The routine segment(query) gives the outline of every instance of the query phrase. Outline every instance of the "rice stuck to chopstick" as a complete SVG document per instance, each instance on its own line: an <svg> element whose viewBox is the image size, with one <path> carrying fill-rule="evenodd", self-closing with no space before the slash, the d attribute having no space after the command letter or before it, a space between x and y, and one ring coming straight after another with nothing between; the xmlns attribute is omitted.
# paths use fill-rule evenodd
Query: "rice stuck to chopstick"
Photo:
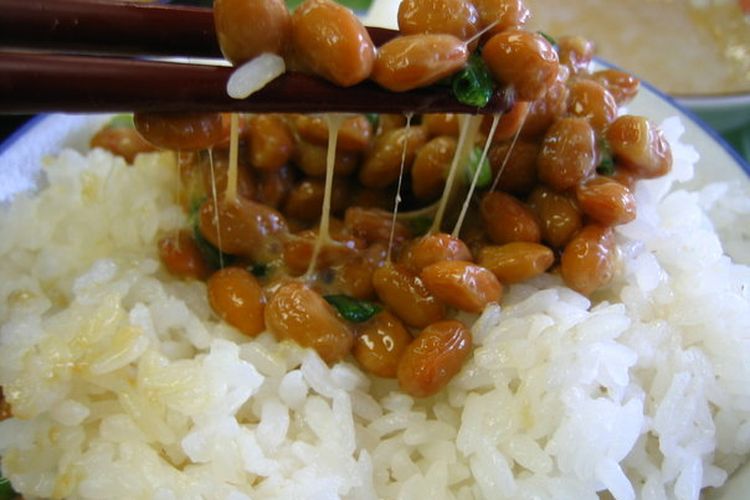
<svg viewBox="0 0 750 500"><path fill-rule="evenodd" d="M490 306L473 326L476 350L461 372L440 395L419 402L399 392L395 383L371 379L347 361L328 367L316 354L265 335L250 341L211 315L204 282L175 280L162 268L157 255L156 235L183 227L185 216L178 205L178 172L169 154L141 154L132 168L98 149L85 156L66 150L45 168L49 185L36 195L20 195L0 215L4 238L0 239L0 382L16 416L0 423L0 450L3 474L27 497L116 498L592 498L607 489L614 498L696 498L702 488L721 485L750 451L750 269L727 258L708 213L722 228L737 228L748 221L747 193L730 184L713 185L696 192L681 191L676 179L690 179L697 154L678 140L681 124L673 118L661 125L674 151L675 169L665 178L637 184L638 219L617 229L622 264L614 284L590 302L550 274L511 288L502 308Z"/></svg>

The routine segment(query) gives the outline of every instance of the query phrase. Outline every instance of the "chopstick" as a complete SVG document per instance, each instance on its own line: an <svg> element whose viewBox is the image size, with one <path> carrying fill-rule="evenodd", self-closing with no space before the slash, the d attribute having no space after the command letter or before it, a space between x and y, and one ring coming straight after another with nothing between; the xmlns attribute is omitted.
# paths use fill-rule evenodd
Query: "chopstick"
<svg viewBox="0 0 750 500"><path fill-rule="evenodd" d="M127 55L158 55L212 57L222 57L216 38L212 10L204 8L125 2L82 0L2 0L2 13L0 17L0 46L7 46L55 50L76 50L99 53L115 53Z"/></svg>
<svg viewBox="0 0 750 500"><path fill-rule="evenodd" d="M460 104L446 86L437 86L401 93L390 92L369 81L347 88L340 88L317 77L298 73L287 72L247 99L235 100L226 95L226 83L233 69L224 65L189 64L147 59L143 56L159 56L222 57L214 33L212 11L204 8L79 0L3 0L3 13L0 17L0 90L0 113L153 111L158 112L208 111L316 113L321 112L397 113L413 112L496 113L509 108L508 93L500 93L483 109ZM367 28L377 46L397 34L391 30Z"/></svg>
<svg viewBox="0 0 750 500"><path fill-rule="evenodd" d="M0 111L7 113L137 111L170 112L189 111L284 112L314 113L321 112L392 113L415 112L487 113L506 109L503 95L499 95L495 101L481 110L461 104L453 98L449 88L441 86L419 89L406 93L391 93L370 82L343 89L314 76L290 72L276 79L247 99L235 100L226 94L226 82L234 68L228 67L86 56L0 51Z"/></svg>
<svg viewBox="0 0 750 500"><path fill-rule="evenodd" d="M59 51L64 50L82 51L88 53L113 53L138 56L151 55L207 57L223 57L216 38L212 10L207 8L99 0L2 0L2 14L0 18L0 47L21 47ZM375 45L381 45L395 36L396 31L380 28L367 28Z"/></svg>

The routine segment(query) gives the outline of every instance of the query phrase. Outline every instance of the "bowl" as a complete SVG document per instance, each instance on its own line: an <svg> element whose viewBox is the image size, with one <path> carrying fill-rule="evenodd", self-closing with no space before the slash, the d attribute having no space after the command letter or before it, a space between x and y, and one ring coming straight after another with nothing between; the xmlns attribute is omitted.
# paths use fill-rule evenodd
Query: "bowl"
<svg viewBox="0 0 750 500"><path fill-rule="evenodd" d="M750 33L741 2L734 1L712 2L690 2L623 0L617 2L604 0L577 0L562 3L551 0L524 0L532 13L529 26L557 37L564 35L582 35L595 44L597 55L612 61L672 95L685 107L696 113L711 126L722 133L750 124Z"/></svg>
<svg viewBox="0 0 750 500"><path fill-rule="evenodd" d="M70 115L52 114L38 117L16 133L0 147L0 199L6 201L20 191L32 189L44 180L39 174L44 157L66 147L82 150L87 149L87 138L108 119L108 115ZM631 113L647 115L657 123L670 117L678 116L685 127L682 141L693 146L702 157L696 168L697 175L693 181L694 187L702 187L714 181L732 181L750 187L750 166L724 143L717 133L695 118L692 112L683 108L674 99L645 84L637 98L628 106ZM746 466L732 475L724 487L712 493L713 497L722 500L737 500L745 498L750 479L750 467Z"/></svg>

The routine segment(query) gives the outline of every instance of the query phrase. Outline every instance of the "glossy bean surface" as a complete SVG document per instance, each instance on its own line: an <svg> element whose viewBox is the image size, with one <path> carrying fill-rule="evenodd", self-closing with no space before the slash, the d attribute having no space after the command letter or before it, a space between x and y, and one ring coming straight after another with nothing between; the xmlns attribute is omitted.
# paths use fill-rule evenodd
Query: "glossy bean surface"
<svg viewBox="0 0 750 500"><path fill-rule="evenodd" d="M454 73L463 67L468 60L469 52L464 42L452 35L442 34L423 34L396 37L379 48L378 54L373 67L371 78L382 87L395 92L402 92L430 85Z"/></svg>
<svg viewBox="0 0 750 500"><path fill-rule="evenodd" d="M367 149L374 134L372 124L364 115L354 115L345 119L338 130L337 141L337 150L356 152L360 152ZM294 121L294 125L301 138L311 143L322 146L327 146L329 138L329 129L325 117L313 115L296 115Z"/></svg>
<svg viewBox="0 0 750 500"><path fill-rule="evenodd" d="M403 252L400 258L400 262L417 272L432 264L442 261L458 260L463 261L471 261L472 257L471 253L467 245L460 239L445 233L434 233L419 238L412 242Z"/></svg>
<svg viewBox="0 0 750 500"><path fill-rule="evenodd" d="M281 286L269 301L265 309L265 321L268 328L279 341L291 340L304 347L313 348L325 362L330 364L340 361L350 352L354 340L353 333L348 325L340 319L332 307L317 293L302 283L293 282Z"/></svg>
<svg viewBox="0 0 750 500"><path fill-rule="evenodd" d="M624 224L635 219L636 215L636 202L633 193L625 186L615 180L605 177L596 177L576 186L576 198L583 213L595 221L607 226Z"/></svg>
<svg viewBox="0 0 750 500"><path fill-rule="evenodd" d="M595 132L587 120L583 118L568 117L558 120L547 132L543 140L541 149L537 161L537 174L539 179L558 191L563 191L573 187L593 173L596 166L597 156Z"/></svg>
<svg viewBox="0 0 750 500"><path fill-rule="evenodd" d="M542 240L554 248L562 248L582 226L582 213L574 197L567 193L561 193L545 186L539 186L532 191L528 201L529 205L536 214L540 223Z"/></svg>
<svg viewBox="0 0 750 500"><path fill-rule="evenodd" d="M486 268L466 261L453 260L437 262L426 267L421 271L420 276L427 289L441 301L448 305L460 310L477 314L481 313L488 304L500 302L503 292L502 285L494 274Z"/></svg>
<svg viewBox="0 0 750 500"><path fill-rule="evenodd" d="M492 241L498 244L503 244L517 241L540 242L541 234L538 220L532 210L518 199L506 193L498 192L491 192L484 195L480 207L480 212L488 234Z"/></svg>
<svg viewBox="0 0 750 500"><path fill-rule="evenodd" d="M388 311L382 311L359 328L352 352L353 356L364 370L377 376L388 378L396 378L399 363L407 347L412 342L412 337L399 319Z"/></svg>
<svg viewBox="0 0 750 500"><path fill-rule="evenodd" d="M375 48L367 31L359 20L351 10L330 0L306 0L294 10L291 21L291 37L292 49L302 64L317 74L340 86L347 87L359 83L370 76L375 58Z"/></svg>
<svg viewBox="0 0 750 500"><path fill-rule="evenodd" d="M294 149L294 140L288 127L282 118L277 115L262 114L251 117L248 122L247 134L249 145L249 162L255 168L261 170L277 170L286 164L291 157Z"/></svg>
<svg viewBox="0 0 750 500"><path fill-rule="evenodd" d="M225 140L228 136L228 131L222 115L218 113L134 113L134 120L135 128L145 140L159 148L177 150L197 150L209 148Z"/></svg>
<svg viewBox="0 0 750 500"><path fill-rule="evenodd" d="M216 203L211 199L206 200L201 206L199 213L199 226L201 234L212 244L223 252L255 258L274 250L268 246L272 242L269 237L284 234L288 231L286 222L281 214L269 207L240 197L236 200L231 202L220 199Z"/></svg>
<svg viewBox="0 0 750 500"><path fill-rule="evenodd" d="M490 270L502 284L512 284L522 282L544 273L554 263L554 254L551 249L538 243L520 242L514 242L499 246L487 246L481 249L477 260L478 264Z"/></svg>
<svg viewBox="0 0 750 500"><path fill-rule="evenodd" d="M419 149L426 144L428 137L426 130L420 126L410 126L389 131L377 138L365 158L358 173L359 180L362 185L373 188L381 188L391 185L397 181L400 173L403 157L404 173L409 171Z"/></svg>
<svg viewBox="0 0 750 500"><path fill-rule="evenodd" d="M586 226L574 236L572 240L567 244L562 254L560 270L566 285L583 294L588 295L610 282L614 274L616 249L614 235L611 228L595 224Z"/></svg>
<svg viewBox="0 0 750 500"><path fill-rule="evenodd" d="M483 47L482 56L494 78L503 84L510 85L514 88L518 99L525 101L532 101L543 96L556 77L559 63L557 54L549 42L540 35L522 30L512 29L494 35Z"/></svg>
<svg viewBox="0 0 750 500"><path fill-rule="evenodd" d="M456 151L457 141L453 136L441 136L432 139L417 151L411 170L412 191L418 199L427 201L437 199L441 194L445 184L445 179Z"/></svg>
<svg viewBox="0 0 750 500"><path fill-rule="evenodd" d="M569 84L568 111L571 116L586 118L589 122L596 133L602 135L606 129L617 117L618 106L614 98L604 86L592 80L579 80Z"/></svg>
<svg viewBox="0 0 750 500"><path fill-rule="evenodd" d="M419 397L427 397L435 394L447 385L450 381L461 369L472 349L472 339L471 332L460 322L453 320L446 320L431 324L422 330L414 341L410 343L402 357L398 367L397 376L401 389L412 396Z"/></svg>
<svg viewBox="0 0 750 500"><path fill-rule="evenodd" d="M609 128L606 135L607 140L617 163L641 178L653 178L662 176L669 172L672 166L672 158L671 147L662 133L654 124L644 117L629 115L625 115L618 118Z"/></svg>
<svg viewBox="0 0 750 500"><path fill-rule="evenodd" d="M290 33L290 15L283 0L215 0L213 4L213 13L217 36L222 53L231 62L236 65L250 60L263 53L273 53L281 55Z"/></svg>
<svg viewBox="0 0 750 500"><path fill-rule="evenodd" d="M255 277L243 268L235 267L227 267L214 273L207 281L208 299L213 311L225 321L239 330L244 334L250 336L256 336L265 330L264 312L265 298L263 290Z"/></svg>
<svg viewBox="0 0 750 500"><path fill-rule="evenodd" d="M482 29L496 23L488 32L490 36L507 30L521 27L530 19L531 15L529 10L522 0L474 0L480 19L480 25Z"/></svg>
<svg viewBox="0 0 750 500"><path fill-rule="evenodd" d="M182 230L175 234L169 235L159 240L158 245L158 251L160 259L169 272L173 275L181 278L196 279L206 279L211 273L212 269L203 256L192 235L188 230Z"/></svg>
<svg viewBox="0 0 750 500"><path fill-rule="evenodd" d="M436 297L429 292L420 278L417 274L405 267L397 264L386 264L375 271L373 275L373 285L380 300L389 307L391 311L410 327L422 328L445 317L445 307Z"/></svg>
<svg viewBox="0 0 750 500"><path fill-rule="evenodd" d="M399 6L397 15L399 31L404 35L410 35L431 33L446 34L452 35L461 40L467 40L476 34L479 30L480 19L476 7L470 2L466 0L402 0Z"/></svg>
<svg viewBox="0 0 750 500"><path fill-rule="evenodd" d="M539 151L539 145L533 142L519 140L511 147L512 142L506 142L493 145L488 152L488 159L494 176L501 175L496 188L517 196L523 196L529 193L537 183L536 162Z"/></svg>

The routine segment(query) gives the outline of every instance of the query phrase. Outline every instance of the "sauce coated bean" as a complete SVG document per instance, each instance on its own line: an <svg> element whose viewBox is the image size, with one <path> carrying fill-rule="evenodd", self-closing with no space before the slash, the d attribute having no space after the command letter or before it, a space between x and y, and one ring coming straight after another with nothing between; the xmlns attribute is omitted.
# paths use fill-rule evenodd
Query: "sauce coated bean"
<svg viewBox="0 0 750 500"><path fill-rule="evenodd" d="M522 0L473 0L479 14L481 28L485 28L497 21L497 24L488 32L490 36L507 30L523 26L530 19L530 12Z"/></svg>
<svg viewBox="0 0 750 500"><path fill-rule="evenodd" d="M251 165L260 170L277 170L288 162L294 149L294 140L288 127L282 118L277 115L262 114L253 116L248 123L247 135L249 143L249 160Z"/></svg>
<svg viewBox="0 0 750 500"><path fill-rule="evenodd" d="M145 140L157 147L166 149L179 150L197 150L209 148L225 140L229 135L222 115L218 113L134 113L134 120L135 128Z"/></svg>
<svg viewBox="0 0 750 500"><path fill-rule="evenodd" d="M338 130L337 143L337 150L356 152L364 151L369 147L373 132L372 123L363 115L355 115L345 119ZM296 130L303 139L311 143L321 146L328 146L328 126L324 117L309 115L296 115L294 121Z"/></svg>
<svg viewBox="0 0 750 500"><path fill-rule="evenodd" d="M558 51L560 59L560 63L566 66L570 70L572 75L576 75L588 72L588 67L592 60L595 52L594 44L582 36L563 36L558 39Z"/></svg>
<svg viewBox="0 0 750 500"><path fill-rule="evenodd" d="M579 80L572 82L569 86L568 111L571 116L576 116L588 119L595 132L599 134L603 134L606 128L614 121L617 116L618 106L613 96L600 84L592 80Z"/></svg>
<svg viewBox="0 0 750 500"><path fill-rule="evenodd" d="M482 219L486 227L486 230L492 241L498 244L503 244L518 241L539 242L541 238L541 233L538 220L532 210L520 201L512 196L501 192L490 192L483 197L480 208Z"/></svg>
<svg viewBox="0 0 750 500"><path fill-rule="evenodd" d="M560 119L549 129L544 138L537 162L537 172L539 179L558 191L563 191L573 187L593 173L596 166L597 156L595 132L586 119L570 117Z"/></svg>
<svg viewBox="0 0 750 500"><path fill-rule="evenodd" d="M493 273L484 267L465 261L454 260L437 262L424 268L420 275L427 289L440 300L446 304L466 312L480 314L488 304L500 302L503 292L501 284Z"/></svg>
<svg viewBox="0 0 750 500"><path fill-rule="evenodd" d="M613 69L605 69L592 73L591 78L599 83L607 89L614 98L619 107L631 101L637 94L640 84L640 80L636 77L626 72Z"/></svg>
<svg viewBox="0 0 750 500"><path fill-rule="evenodd" d="M400 262L415 271L419 272L429 265L442 261L460 260L463 261L472 261L472 256L470 250L462 240L445 233L434 233L422 237L416 240L405 248L400 258Z"/></svg>
<svg viewBox="0 0 750 500"><path fill-rule="evenodd" d="M208 296L209 303L216 314L246 335L251 336L256 336L265 330L264 314L265 300L264 293L256 278L244 269L236 267L228 267L214 273L207 282Z"/></svg>
<svg viewBox="0 0 750 500"><path fill-rule="evenodd" d="M457 137L459 134L459 128L458 115L450 113L430 113L422 115L422 124L427 130L430 136L450 136Z"/></svg>
<svg viewBox="0 0 750 500"><path fill-rule="evenodd" d="M476 34L479 30L479 15L476 8L471 2L464 0L401 0L398 11L398 21L399 31L404 35L426 34L431 33L452 35L461 40L467 40Z"/></svg>
<svg viewBox="0 0 750 500"><path fill-rule="evenodd" d="M593 224L584 227L566 246L562 254L560 270L565 283L573 289L585 295L589 295L596 290L605 285L611 280L614 274L616 248L614 234L611 228Z"/></svg>
<svg viewBox="0 0 750 500"><path fill-rule="evenodd" d="M524 101L532 101L542 97L557 76L559 63L557 54L551 45L540 35L521 30L512 29L494 35L483 47L482 56L494 78L500 82L512 86L515 90L517 98Z"/></svg>
<svg viewBox="0 0 750 500"><path fill-rule="evenodd" d="M672 162L671 148L660 130L644 117L625 115L618 118L609 128L606 135L610 147L617 163L642 178L653 178L663 176L671 170Z"/></svg>
<svg viewBox="0 0 750 500"><path fill-rule="evenodd" d="M339 361L350 352L353 342L353 333L345 322L339 318L331 306L317 293L303 284L293 282L281 286L265 307L265 321L268 328L279 341L291 340L304 347L313 348L325 362L331 364Z"/></svg>
<svg viewBox="0 0 750 500"><path fill-rule="evenodd" d="M517 196L523 196L528 194L536 184L537 180L536 167L536 160L540 149L538 144L525 141L519 141L511 148L511 142L496 144L489 149L488 157L493 173L493 178L502 169L497 186L499 190L507 192Z"/></svg>
<svg viewBox="0 0 750 500"><path fill-rule="evenodd" d="M380 188L388 186L397 181L401 170L402 155L404 159L404 172L408 171L415 159L417 152L427 142L428 136L424 127L418 126L411 126L389 131L378 137L375 141L371 149L365 158L358 175L359 180L365 187Z"/></svg>
<svg viewBox="0 0 750 500"><path fill-rule="evenodd" d="M542 240L554 248L562 248L582 226L582 214L574 198L567 193L559 193L545 186L539 186L532 191L528 201L529 205L537 215L541 226Z"/></svg>
<svg viewBox="0 0 750 500"><path fill-rule="evenodd" d="M376 209L370 209L358 207L351 207L346 210L344 222L347 228L356 236L363 238L369 243L387 243L390 237L392 222L392 214L384 210ZM411 237L411 233L408 227L396 220L394 235L394 241L398 243L402 242Z"/></svg>
<svg viewBox="0 0 750 500"><path fill-rule="evenodd" d="M414 397L427 397L435 394L448 384L453 377L460 371L472 348L472 339L471 332L460 322L453 320L447 320L431 324L422 330L415 340L405 350L398 367L397 376L401 389Z"/></svg>
<svg viewBox="0 0 750 500"><path fill-rule="evenodd" d="M378 376L388 378L396 378L399 362L412 338L400 320L388 311L382 311L359 328L358 335L354 343L352 354L359 364L367 371Z"/></svg>
<svg viewBox="0 0 750 500"><path fill-rule="evenodd" d="M235 65L248 61L263 53L268 52L281 55L290 33L290 15L283 0L215 0L213 6L214 21L219 44L225 57Z"/></svg>
<svg viewBox="0 0 750 500"><path fill-rule="evenodd" d="M305 174L312 177L325 177L327 166L327 147L300 140L296 143L296 148L293 155L293 160L296 166ZM334 174L344 176L351 174L356 168L359 162L359 154L349 151L345 151L337 148L334 161Z"/></svg>
<svg viewBox="0 0 750 500"><path fill-rule="evenodd" d="M538 243L520 242L514 242L499 246L487 246L481 249L478 258L478 264L490 270L503 284L513 284L528 280L545 272L554 262L554 254L551 249Z"/></svg>
<svg viewBox="0 0 750 500"><path fill-rule="evenodd" d="M453 136L441 136L431 140L417 151L411 170L412 190L417 199L428 201L438 198L442 192L447 174L456 151L457 141Z"/></svg>
<svg viewBox="0 0 750 500"><path fill-rule="evenodd" d="M442 34L423 34L396 37L380 47L373 69L371 77L374 81L386 89L398 92L406 91L430 85L454 73L465 66L469 55L469 51L464 42L452 35Z"/></svg>
<svg viewBox="0 0 750 500"><path fill-rule="evenodd" d="M268 260L264 254L273 249L268 247L272 242L269 237L285 234L288 230L285 219L275 210L265 205L239 197L231 202L220 200L215 204L212 199L206 200L201 206L199 213L199 227L202 235L212 244L225 253L245 256L262 261ZM215 210L218 205L218 214Z"/></svg>
<svg viewBox="0 0 750 500"><path fill-rule="evenodd" d="M422 328L445 317L445 309L443 304L429 292L418 275L402 265L386 264L375 271L373 275L373 285L380 300L388 306L390 310L409 326Z"/></svg>
<svg viewBox="0 0 750 500"><path fill-rule="evenodd" d="M355 85L370 76L375 58L375 48L367 31L352 11L330 0L306 0L293 12L291 35L293 49L298 60L315 73L342 87Z"/></svg>
<svg viewBox="0 0 750 500"><path fill-rule="evenodd" d="M636 218L636 204L634 196L626 186L614 180L604 177L596 177L576 186L576 197L582 212L595 221L607 226L611 226L628 223Z"/></svg>
<svg viewBox="0 0 750 500"><path fill-rule="evenodd" d="M175 234L167 236L159 240L158 245L159 257L162 262L170 273L178 277L183 278L198 279L202 280L207 278L211 273L212 269L206 261L191 234L187 230L183 230Z"/></svg>

